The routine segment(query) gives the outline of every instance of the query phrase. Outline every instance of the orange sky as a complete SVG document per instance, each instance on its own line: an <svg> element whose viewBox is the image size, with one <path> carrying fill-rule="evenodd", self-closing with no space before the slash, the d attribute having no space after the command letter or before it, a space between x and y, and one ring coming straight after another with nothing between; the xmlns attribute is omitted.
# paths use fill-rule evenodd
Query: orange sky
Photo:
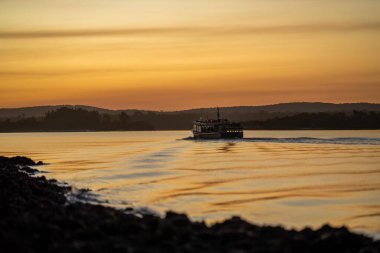
<svg viewBox="0 0 380 253"><path fill-rule="evenodd" d="M166 110L213 106L250 105L297 101L353 102L380 102L380 0L257 0L253 1L239 0L132 0L128 1L110 0L1 0L0 5L0 107L14 107L53 104L84 104L110 108L132 108Z"/></svg>

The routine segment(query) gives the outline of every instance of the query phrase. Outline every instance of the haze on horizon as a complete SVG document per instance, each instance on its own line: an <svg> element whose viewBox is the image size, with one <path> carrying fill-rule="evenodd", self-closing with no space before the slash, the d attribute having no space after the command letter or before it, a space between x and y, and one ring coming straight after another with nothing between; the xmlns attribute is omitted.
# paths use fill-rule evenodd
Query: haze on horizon
<svg viewBox="0 0 380 253"><path fill-rule="evenodd" d="M192 1L174 0L81 0L1 0L0 8L0 107L14 107L59 104L84 104L115 109L128 108L172 110L199 107L265 104L299 101L344 102L380 102L380 1L372 0L253 0L196 0Z"/></svg>

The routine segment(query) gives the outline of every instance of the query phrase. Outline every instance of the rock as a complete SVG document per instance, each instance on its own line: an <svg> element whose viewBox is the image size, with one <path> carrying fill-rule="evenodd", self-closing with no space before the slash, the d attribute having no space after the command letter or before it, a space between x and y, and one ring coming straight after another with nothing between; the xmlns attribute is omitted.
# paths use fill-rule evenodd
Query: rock
<svg viewBox="0 0 380 253"><path fill-rule="evenodd" d="M43 165L45 164L41 161L38 161L37 163L31 159L27 157L22 156L18 156L9 158L8 157L0 156L0 164L16 165L27 166L36 166Z"/></svg>
<svg viewBox="0 0 380 253"><path fill-rule="evenodd" d="M191 222L187 216L188 215L182 214L180 214L170 211L166 213L165 221L166 220L170 222L170 223L179 228L182 227L190 226Z"/></svg>

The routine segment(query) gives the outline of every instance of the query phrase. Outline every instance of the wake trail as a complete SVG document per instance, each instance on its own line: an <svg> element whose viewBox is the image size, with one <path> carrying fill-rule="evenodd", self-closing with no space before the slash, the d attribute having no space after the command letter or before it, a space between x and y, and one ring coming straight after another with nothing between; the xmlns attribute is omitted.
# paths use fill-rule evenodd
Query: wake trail
<svg viewBox="0 0 380 253"><path fill-rule="evenodd" d="M299 143L322 144L331 144L352 145L380 145L380 138L351 137L331 138L318 138L306 137L284 138L273 138L269 137L261 138L253 138L231 139L207 140L195 139L192 137L187 137L180 140L204 141L208 142L212 141L221 142L229 141L238 142L242 142L275 143Z"/></svg>

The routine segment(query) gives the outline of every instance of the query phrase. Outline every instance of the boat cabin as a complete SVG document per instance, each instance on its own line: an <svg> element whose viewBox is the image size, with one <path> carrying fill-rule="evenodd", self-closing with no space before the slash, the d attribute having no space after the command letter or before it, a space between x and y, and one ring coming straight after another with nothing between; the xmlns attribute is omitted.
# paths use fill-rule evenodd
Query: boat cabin
<svg viewBox="0 0 380 253"><path fill-rule="evenodd" d="M226 119L220 119L219 108L217 108L217 119L209 119L203 120L202 118L193 122L193 132L194 138L205 139L233 138L243 138L243 128L240 123L231 122Z"/></svg>

